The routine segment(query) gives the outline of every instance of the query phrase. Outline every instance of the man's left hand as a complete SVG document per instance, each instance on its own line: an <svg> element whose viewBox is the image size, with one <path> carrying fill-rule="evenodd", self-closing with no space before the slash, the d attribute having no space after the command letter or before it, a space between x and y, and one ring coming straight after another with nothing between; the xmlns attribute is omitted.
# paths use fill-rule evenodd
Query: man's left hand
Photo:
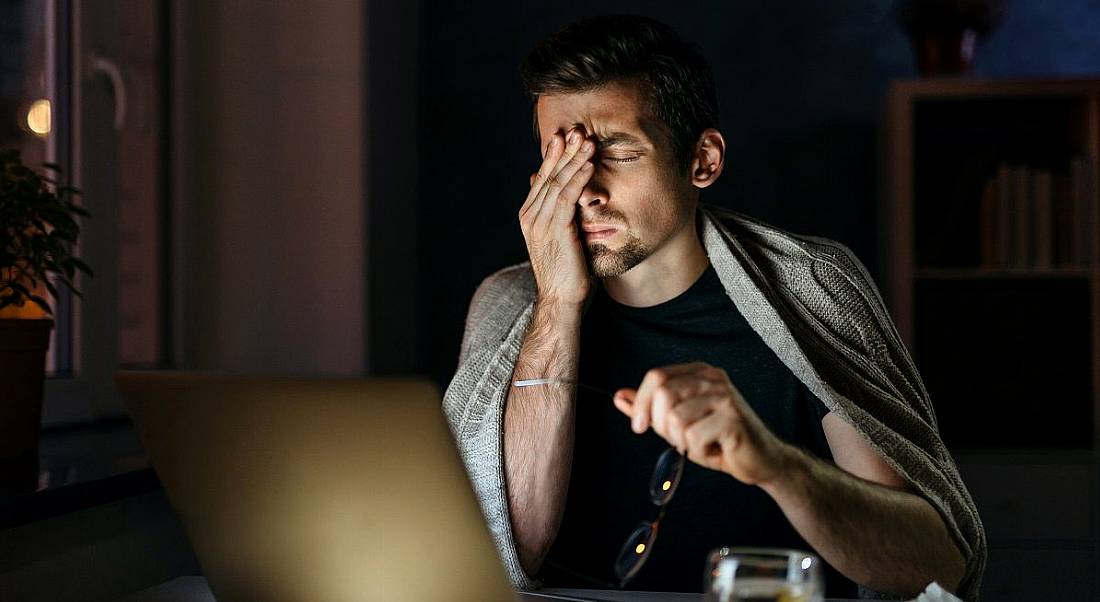
<svg viewBox="0 0 1100 602"><path fill-rule="evenodd" d="M705 467L727 473L744 483L759 485L771 481L783 472L791 456L792 448L773 434L762 422L729 379L725 371L705 363L697 362L650 369L637 390L626 388L615 391L614 405L632 420L632 429L639 434L652 426L655 432L686 455L688 459Z"/></svg>

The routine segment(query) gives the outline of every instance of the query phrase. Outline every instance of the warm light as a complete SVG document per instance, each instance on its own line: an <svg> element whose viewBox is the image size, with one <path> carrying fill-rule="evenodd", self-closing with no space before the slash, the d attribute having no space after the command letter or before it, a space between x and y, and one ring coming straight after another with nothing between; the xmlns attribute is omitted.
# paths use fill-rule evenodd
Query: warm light
<svg viewBox="0 0 1100 602"><path fill-rule="evenodd" d="M27 113L26 122L29 129L37 135L44 137L50 133L51 127L51 104L49 100L45 99L38 99L32 103Z"/></svg>
<svg viewBox="0 0 1100 602"><path fill-rule="evenodd" d="M671 482L666 480L662 485L662 489L663 491L667 491L669 490L671 486Z"/></svg>
<svg viewBox="0 0 1100 602"><path fill-rule="evenodd" d="M804 570L808 569L811 565L812 563L812 559L808 557L802 560L801 565L802 569Z"/></svg>
<svg viewBox="0 0 1100 602"><path fill-rule="evenodd" d="M644 543L641 543L637 545L635 550L638 555L642 554L645 550L646 547Z"/></svg>

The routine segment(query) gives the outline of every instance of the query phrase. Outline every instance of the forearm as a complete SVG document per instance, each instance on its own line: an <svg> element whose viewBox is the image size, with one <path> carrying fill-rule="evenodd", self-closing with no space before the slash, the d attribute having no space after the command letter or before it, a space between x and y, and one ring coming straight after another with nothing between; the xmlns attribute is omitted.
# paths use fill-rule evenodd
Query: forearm
<svg viewBox="0 0 1100 602"><path fill-rule="evenodd" d="M514 537L521 563L529 575L537 572L554 539L561 522L570 475L574 434L575 386L555 385L511 388L506 403L504 419L504 456L507 492ZM537 302L513 375L514 380L547 377L575 380L578 368L580 311Z"/></svg>
<svg viewBox="0 0 1100 602"><path fill-rule="evenodd" d="M937 511L921 497L861 479L789 445L787 468L780 476L761 486L778 504L797 531L825 560L850 579L874 590L914 597L933 581L954 592L965 571L963 558Z"/></svg>

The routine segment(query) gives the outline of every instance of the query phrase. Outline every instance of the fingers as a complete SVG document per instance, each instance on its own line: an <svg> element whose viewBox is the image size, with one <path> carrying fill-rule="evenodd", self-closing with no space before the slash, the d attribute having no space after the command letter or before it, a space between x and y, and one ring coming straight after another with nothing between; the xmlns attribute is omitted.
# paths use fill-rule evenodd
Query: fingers
<svg viewBox="0 0 1100 602"><path fill-rule="evenodd" d="M550 189L555 183L559 183L563 186L568 177L561 172L568 166L580 149L585 138L584 132L575 127L562 134L555 133L551 138L555 145L553 152L549 152L539 173L544 176L535 179L538 190L533 192L534 196L530 211L538 213Z"/></svg>
<svg viewBox="0 0 1100 602"><path fill-rule="evenodd" d="M695 422L686 429L683 436L688 459L701 465L713 468L720 464L720 456L723 452L722 442L724 441L735 449L739 443L740 439L736 418L732 418L727 413L715 412Z"/></svg>
<svg viewBox="0 0 1100 602"><path fill-rule="evenodd" d="M634 399L634 411L632 419L632 430L636 433L642 433L650 427L654 396L657 388L666 383L672 378L679 375L704 370L711 367L703 362L693 362L693 363L673 365L652 369L646 373Z"/></svg>
<svg viewBox="0 0 1100 602"><path fill-rule="evenodd" d="M723 399L723 395L719 393L709 393L683 398L664 414L657 410L654 417L654 430L660 434L672 445L682 452L686 452L687 444L685 437L686 430L696 422L716 412ZM660 428L656 423L660 416Z"/></svg>
<svg viewBox="0 0 1100 602"><path fill-rule="evenodd" d="M685 445L683 434L686 428L718 407L728 395L729 391L698 372L676 376L657 388L654 394L651 421L654 430L679 450L684 451Z"/></svg>
<svg viewBox="0 0 1100 602"><path fill-rule="evenodd" d="M550 227L555 228L563 227L573 222L577 207L577 202L594 171L594 164L585 159L553 202L554 207L550 216ZM550 204L549 198L546 203Z"/></svg>
<svg viewBox="0 0 1100 602"><path fill-rule="evenodd" d="M683 432L691 424L710 413L713 405L720 401L720 396L713 393L682 398L679 402L672 405L665 423L668 425L667 430L659 429L655 421L654 429L682 451L684 447ZM620 389L613 395L613 403L618 410L628 417L632 417L634 410L633 402L635 394L634 389ZM663 413L658 402L654 411L655 419Z"/></svg>
<svg viewBox="0 0 1100 602"><path fill-rule="evenodd" d="M536 211L535 223L537 228L545 228L554 225L562 225L572 220L576 207L576 201L592 173L594 166L589 160L594 152L594 144L575 130L569 133L572 141L567 143L566 148L559 162L559 168L545 185L536 206L532 205L532 211Z"/></svg>
<svg viewBox="0 0 1100 602"><path fill-rule="evenodd" d="M628 417L633 416L633 407L634 391L631 389L621 389L616 391L613 397L613 402L616 408Z"/></svg>
<svg viewBox="0 0 1100 602"><path fill-rule="evenodd" d="M545 187L545 183L557 170L558 163L564 151L564 139L560 134L554 133L548 142L539 171L534 174L531 179L531 188L519 213L521 219L528 213L537 206Z"/></svg>

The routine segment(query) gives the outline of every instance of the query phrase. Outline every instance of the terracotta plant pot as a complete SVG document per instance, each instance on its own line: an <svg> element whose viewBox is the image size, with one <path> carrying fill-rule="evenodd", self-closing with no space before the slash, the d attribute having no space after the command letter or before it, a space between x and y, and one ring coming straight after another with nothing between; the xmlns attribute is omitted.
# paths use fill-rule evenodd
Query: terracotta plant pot
<svg viewBox="0 0 1100 602"><path fill-rule="evenodd" d="M38 473L38 446L40 434L42 401L46 355L53 321L48 319L0 319L0 498L36 490Z"/></svg>

